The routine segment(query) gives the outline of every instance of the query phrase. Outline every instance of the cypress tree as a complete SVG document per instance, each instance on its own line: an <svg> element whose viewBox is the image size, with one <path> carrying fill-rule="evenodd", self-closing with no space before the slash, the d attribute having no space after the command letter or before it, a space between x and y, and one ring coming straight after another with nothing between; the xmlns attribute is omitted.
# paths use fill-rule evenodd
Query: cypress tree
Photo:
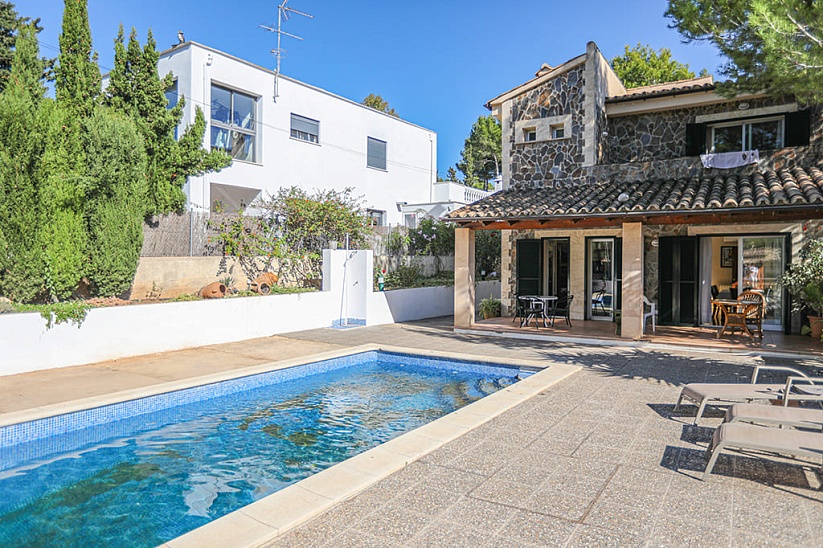
<svg viewBox="0 0 823 548"><path fill-rule="evenodd" d="M39 169L45 142L42 124L42 112L51 101L44 99L45 89L41 82L42 68L36 36L37 31L34 22L22 26L16 38L13 62L7 86L0 96L0 291L16 300L28 301L38 298L45 290L43 255L35 242L40 225L38 186L35 172Z"/></svg>
<svg viewBox="0 0 823 548"><path fill-rule="evenodd" d="M15 37L15 33L19 25L19 18L13 4L9 2L0 1L0 90L4 89L10 73L14 51Z"/></svg>
<svg viewBox="0 0 823 548"><path fill-rule="evenodd" d="M87 153L87 173L90 184L87 192L85 208L89 231L87 276L93 295L116 296L128 290L136 271L142 245L142 226L145 196L145 170L146 158L143 148L143 141L135 124L130 117L117 113L111 109L100 107L84 124L84 148Z"/></svg>
<svg viewBox="0 0 823 548"><path fill-rule="evenodd" d="M31 23L36 34L44 30L39 26L40 18L33 20L27 17L19 17L12 2L0 1L0 92L6 87L11 71L14 54L15 43L18 30ZM54 63L53 59L41 58L42 71L41 78L48 78Z"/></svg>
<svg viewBox="0 0 823 548"><path fill-rule="evenodd" d="M175 141L174 131L182 119L185 98L181 97L177 105L170 109L164 92L174 84L173 74L169 73L161 78L158 73L157 65L159 56L153 36L149 30L145 46L141 48L135 30L131 31L128 44L124 44L124 34L122 26L115 41L115 66L110 75L104 103L119 111L126 113L134 119L143 138L147 157L147 181L148 189L146 214L155 214L181 210L185 204L185 197L182 188L188 176L221 169L230 164L230 157L224 152L203 150L202 141L205 131L205 119L201 110L197 107L194 123L185 130L179 141Z"/></svg>
<svg viewBox="0 0 823 548"><path fill-rule="evenodd" d="M61 300L70 297L85 273L87 229L83 215L86 190L90 183L84 175L85 158L82 140L82 125L74 109L58 102L46 104L51 108L44 109L43 118L45 125L45 149L40 168L36 176L41 187L39 205L42 221L36 244L44 251L46 291L50 300Z"/></svg>
<svg viewBox="0 0 823 548"><path fill-rule="evenodd" d="M78 115L84 117L90 116L95 103L100 93L101 78L96 53L92 56L92 42L89 24L87 0L65 0L61 35L59 39L60 51L56 71L55 92L57 101L72 110Z"/></svg>

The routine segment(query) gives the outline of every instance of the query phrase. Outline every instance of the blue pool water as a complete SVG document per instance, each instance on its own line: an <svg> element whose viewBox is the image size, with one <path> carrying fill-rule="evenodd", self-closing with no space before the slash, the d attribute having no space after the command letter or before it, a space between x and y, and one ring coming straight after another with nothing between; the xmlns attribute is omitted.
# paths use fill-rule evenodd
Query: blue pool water
<svg viewBox="0 0 823 548"><path fill-rule="evenodd" d="M369 352L49 418L0 428L0 546L76 546L107 545L156 546L348 458L431 421L505 387L528 373L507 367L379 352Z"/></svg>

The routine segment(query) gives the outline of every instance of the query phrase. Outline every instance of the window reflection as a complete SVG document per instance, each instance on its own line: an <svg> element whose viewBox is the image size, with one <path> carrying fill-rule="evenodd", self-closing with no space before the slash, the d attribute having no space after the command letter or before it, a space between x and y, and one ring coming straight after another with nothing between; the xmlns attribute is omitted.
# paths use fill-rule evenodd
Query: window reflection
<svg viewBox="0 0 823 548"><path fill-rule="evenodd" d="M228 152L234 159L252 162L256 161L255 148L256 129L255 118L256 98L215 85L211 85L211 149L216 150L223 150Z"/></svg>

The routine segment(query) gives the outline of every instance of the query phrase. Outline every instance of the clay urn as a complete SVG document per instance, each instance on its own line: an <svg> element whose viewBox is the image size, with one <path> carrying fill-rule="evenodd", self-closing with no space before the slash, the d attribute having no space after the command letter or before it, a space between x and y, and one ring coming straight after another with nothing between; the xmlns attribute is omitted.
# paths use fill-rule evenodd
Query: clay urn
<svg viewBox="0 0 823 548"><path fill-rule="evenodd" d="M264 272L255 279L254 284L258 293L265 295L269 294L271 291L271 287L275 285L278 281L278 277L276 274L268 272Z"/></svg>
<svg viewBox="0 0 823 548"><path fill-rule="evenodd" d="M225 296L227 289L225 285L219 282L212 282L201 289L200 293L201 297L205 299L218 298L222 298Z"/></svg>

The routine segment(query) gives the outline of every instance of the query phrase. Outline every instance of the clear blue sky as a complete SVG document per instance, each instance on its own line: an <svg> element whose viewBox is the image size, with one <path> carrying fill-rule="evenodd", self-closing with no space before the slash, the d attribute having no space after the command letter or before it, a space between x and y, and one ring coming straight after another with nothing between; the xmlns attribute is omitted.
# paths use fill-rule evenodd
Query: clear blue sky
<svg viewBox="0 0 823 548"><path fill-rule="evenodd" d="M593 1L485 0L290 0L289 6L315 15L311 21L294 15L284 26L284 30L303 37L304 41L283 38L283 46L287 51L280 68L287 75L359 102L370 93L380 94L404 119L438 132L438 168L441 176L459 160L464 141L478 116L488 114L483 105L491 98L531 78L543 62L555 66L584 52L587 41L595 41L608 59L622 53L624 45L641 43L671 49L676 60L689 64L694 73L705 67L715 75L722 60L709 45L683 45L678 34L667 27L666 0ZM113 65L113 40L121 22L127 30L136 27L142 44L150 27L162 51L176 42L177 29L184 30L185 37L272 69L276 64L269 51L276 46L275 35L258 28L276 21L278 0L213 1L209 0L89 0L90 21L94 46L104 73ZM40 34L42 55L56 56L63 6L63 0L12 0L21 16L40 17L45 30Z"/></svg>

